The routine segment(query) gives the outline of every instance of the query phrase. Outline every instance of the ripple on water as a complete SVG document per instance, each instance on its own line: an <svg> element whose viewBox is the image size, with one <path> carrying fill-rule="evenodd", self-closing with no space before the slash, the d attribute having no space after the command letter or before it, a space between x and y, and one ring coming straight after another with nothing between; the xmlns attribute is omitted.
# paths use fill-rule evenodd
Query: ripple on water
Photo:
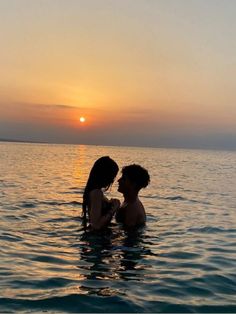
<svg viewBox="0 0 236 314"><path fill-rule="evenodd" d="M16 299L4 298L0 298L0 305L6 308L10 307L15 310L31 310L32 308L36 311L48 311L52 310L61 312L62 311L75 313L79 312L86 313L92 313L90 312L99 313L113 313L144 312L144 308L143 308L130 300L117 296L99 296L93 295L73 294L63 296L58 296L40 299L41 300Z"/></svg>
<svg viewBox="0 0 236 314"><path fill-rule="evenodd" d="M50 255L41 255L37 254L36 256L32 256L31 259L33 261L43 263L51 264L55 264L60 265L60 264L65 265L71 265L71 261L70 259L66 259L62 257L57 257Z"/></svg>
<svg viewBox="0 0 236 314"><path fill-rule="evenodd" d="M226 257L228 256L216 255L212 255L208 258L207 262L211 265L215 265L219 268L225 267L228 268L235 267L236 262L236 258Z"/></svg>
<svg viewBox="0 0 236 314"><path fill-rule="evenodd" d="M176 251L171 251L173 252L167 252L158 254L160 257L164 257L169 258L175 260L180 260L184 259L191 260L201 257L201 255L197 253L190 252Z"/></svg>
<svg viewBox="0 0 236 314"><path fill-rule="evenodd" d="M19 204L20 207L25 208L36 208L38 204L36 202L30 203L32 202L23 202Z"/></svg>
<svg viewBox="0 0 236 314"><path fill-rule="evenodd" d="M14 234L3 232L0 236L0 241L3 240L1 241L14 242L19 242L23 240L22 237L18 236Z"/></svg>
<svg viewBox="0 0 236 314"><path fill-rule="evenodd" d="M30 312L112 312L236 312L235 239L236 235L233 185L234 181L235 153L229 158L228 153L216 153L208 152L104 147L19 144L1 145L1 152L5 150L6 158L1 159L2 170L1 189L0 250L1 254L0 275L0 311L11 312L23 311ZM84 182L90 167L98 155L112 155L121 166L129 161L144 162L151 171L151 185L140 193L147 211L147 226L139 235L131 236L114 223L105 235L90 234L81 228L81 205ZM108 196L121 198L114 188Z"/></svg>
<svg viewBox="0 0 236 314"><path fill-rule="evenodd" d="M65 287L71 284L75 284L76 282L76 280L71 280L66 278L60 277L54 277L56 278L50 277L52 278L37 280L32 280L34 279L28 280L15 280L14 283L15 286L21 289L23 288L26 289L40 289L38 290L44 289L49 290L53 288L56 288Z"/></svg>
<svg viewBox="0 0 236 314"><path fill-rule="evenodd" d="M202 233L210 233L208 234L217 233L236 233L236 229L230 228L230 229L222 227L205 226L203 227L193 228L189 228L188 230L189 232Z"/></svg>

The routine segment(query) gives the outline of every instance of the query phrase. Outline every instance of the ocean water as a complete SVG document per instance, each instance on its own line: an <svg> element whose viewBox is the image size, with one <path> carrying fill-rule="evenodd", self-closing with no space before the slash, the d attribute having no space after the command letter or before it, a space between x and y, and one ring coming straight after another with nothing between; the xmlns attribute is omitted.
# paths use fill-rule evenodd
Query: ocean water
<svg viewBox="0 0 236 314"><path fill-rule="evenodd" d="M24 311L29 312L47 311L47 313L64 312L222 312L236 312L236 152L115 147L10 143L0 143L0 312ZM147 226L134 234L128 234L114 222L107 232L102 234L85 233L81 225L81 205L83 189L89 171L96 158L107 154L115 159L121 167L131 163L139 163L149 170L151 177L151 185L140 193L147 212ZM115 182L107 196L121 198Z"/></svg>

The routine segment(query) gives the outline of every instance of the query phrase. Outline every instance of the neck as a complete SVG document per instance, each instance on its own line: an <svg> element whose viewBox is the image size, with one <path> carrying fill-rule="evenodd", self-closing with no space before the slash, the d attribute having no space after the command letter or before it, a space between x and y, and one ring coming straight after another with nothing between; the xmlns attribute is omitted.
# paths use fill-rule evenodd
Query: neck
<svg viewBox="0 0 236 314"><path fill-rule="evenodd" d="M128 203L132 203L136 201L138 198L138 193L125 193L124 196L124 202Z"/></svg>

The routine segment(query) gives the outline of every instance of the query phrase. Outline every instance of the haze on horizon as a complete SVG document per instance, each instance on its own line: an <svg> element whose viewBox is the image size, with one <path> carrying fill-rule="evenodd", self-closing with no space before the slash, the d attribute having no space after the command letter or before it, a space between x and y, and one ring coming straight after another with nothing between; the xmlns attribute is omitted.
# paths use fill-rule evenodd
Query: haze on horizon
<svg viewBox="0 0 236 314"><path fill-rule="evenodd" d="M123 1L111 0L40 0L36 1L20 0L0 0L0 36L1 40L0 61L0 138L61 143L109 145L230 149L236 150L236 43L235 39L236 21L236 2L229 0L130 0ZM82 115L87 119L82 125L79 120Z"/></svg>

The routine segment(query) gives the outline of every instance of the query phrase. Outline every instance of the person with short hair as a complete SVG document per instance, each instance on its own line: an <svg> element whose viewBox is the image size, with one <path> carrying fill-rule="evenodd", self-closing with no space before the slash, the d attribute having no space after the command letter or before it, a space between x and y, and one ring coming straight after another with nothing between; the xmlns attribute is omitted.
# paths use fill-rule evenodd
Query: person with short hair
<svg viewBox="0 0 236 314"><path fill-rule="evenodd" d="M124 201L120 208L116 211L116 221L123 224L126 229L135 228L145 225L146 219L146 215L144 207L138 196L140 189L147 187L150 181L150 177L148 171L144 168L137 164L134 164L123 167L122 171L122 175L118 181L118 191L124 195Z"/></svg>

